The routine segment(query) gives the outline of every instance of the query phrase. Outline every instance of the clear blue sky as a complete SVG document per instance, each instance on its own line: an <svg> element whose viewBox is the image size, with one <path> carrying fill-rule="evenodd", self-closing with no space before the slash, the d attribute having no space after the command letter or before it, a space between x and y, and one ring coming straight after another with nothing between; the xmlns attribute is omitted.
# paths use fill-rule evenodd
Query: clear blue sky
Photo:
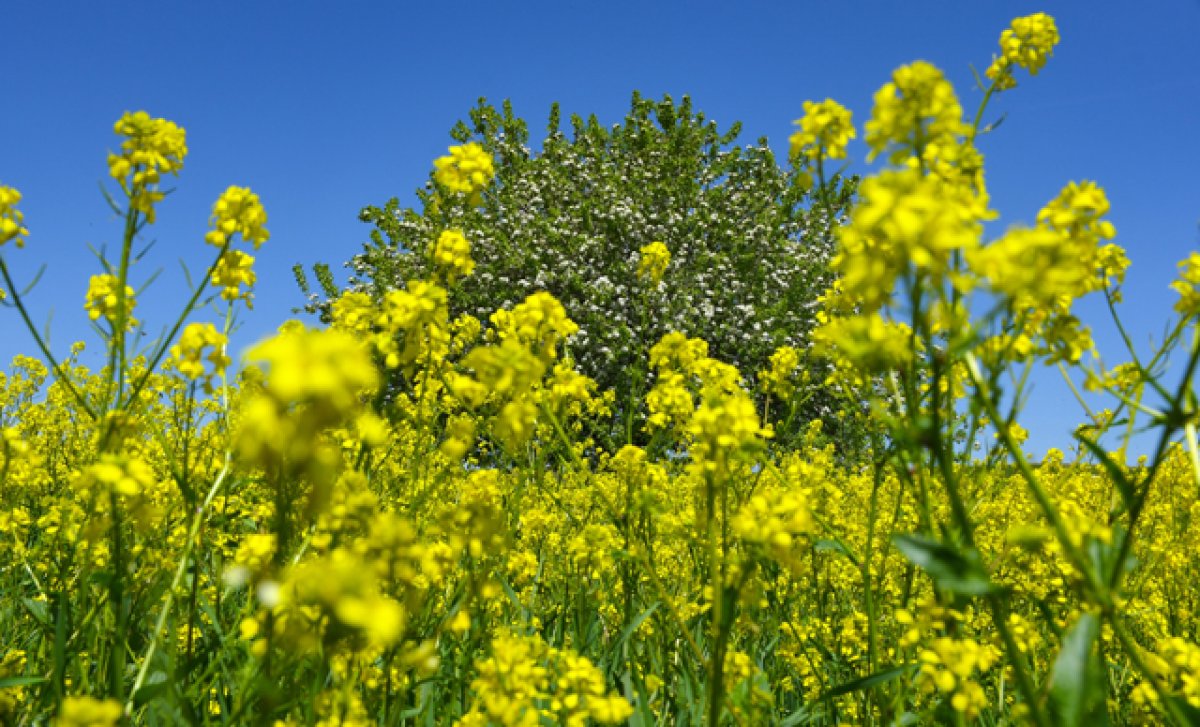
<svg viewBox="0 0 1200 727"><path fill-rule="evenodd" d="M139 316L156 332L185 295L179 259L198 272L209 260L202 238L212 202L230 184L251 186L267 205L272 239L259 252L257 302L234 343L238 349L272 331L302 300L289 272L293 263L343 262L358 251L370 230L356 219L360 207L411 194L449 143L448 130L482 95L495 102L509 98L538 134L551 102L612 124L621 118L635 89L649 96L691 94L698 108L724 125L741 119L746 142L765 135L781 150L805 99L837 98L852 109L859 126L869 115L872 94L898 65L921 58L941 66L955 82L966 108L973 110L980 96L972 87L970 65L986 68L1000 32L1014 16L1045 10L1057 18L1062 41L1043 73L1000 98L991 115L1009 114L1002 127L983 141L993 205L1006 223L1025 222L1069 180L1095 179L1108 189L1119 239L1134 260L1126 288L1126 314L1143 337L1161 331L1175 297L1167 290L1175 264L1200 242L1200 1L1128 3L927 2L555 2L500 3L236 2L8 2L0 8L4 30L0 116L0 182L21 189L30 239L25 251L3 250L19 280L28 280L43 262L48 272L28 299L39 322L52 318L53 346L59 354L81 337L98 346L82 307L88 277L98 269L85 244L117 246L121 228L97 190L106 180L105 154L118 143L111 126L123 111L144 109L185 126L191 151L184 171L149 235L158 242L136 273L139 282L161 267L162 275L139 303ZM1027 422L1034 451L1065 444L1079 414L1052 376L1041 376ZM5 310L0 360L34 348L13 310ZM1120 356L1105 329L1098 329L1101 348Z"/></svg>

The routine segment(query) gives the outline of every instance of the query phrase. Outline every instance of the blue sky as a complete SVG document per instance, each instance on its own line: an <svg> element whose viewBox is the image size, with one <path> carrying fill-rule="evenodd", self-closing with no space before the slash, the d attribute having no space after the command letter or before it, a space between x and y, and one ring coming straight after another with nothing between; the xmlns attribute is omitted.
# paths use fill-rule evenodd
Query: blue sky
<svg viewBox="0 0 1200 727"><path fill-rule="evenodd" d="M969 65L985 69L1010 18L1042 10L1055 15L1063 41L1042 73L999 98L990 115L1008 114L1004 125L982 142L992 198L1004 224L1028 221L1069 180L1095 179L1108 190L1118 235L1133 261L1126 287L1128 323L1144 340L1162 331L1175 296L1166 289L1178 262L1200 243L1200 1L1172 0L1139 4L988 2L626 2L428 3L296 2L7 2L0 11L5 31L0 121L0 182L21 189L30 237L27 249L2 251L18 279L28 281L43 263L47 272L28 300L38 322L51 321L53 348L60 354L79 338L99 347L82 307L87 278L99 270L86 245L116 247L121 228L97 190L106 180L105 154L118 144L111 125L124 111L144 109L187 128L190 153L176 190L160 208L160 221L148 234L156 243L134 276L140 282L161 268L162 274L139 302L139 316L156 332L185 298L181 259L195 272L204 269L210 253L202 239L212 202L230 183L252 187L268 208L272 240L259 251L257 301L234 342L236 350L267 334L303 302L291 276L292 264L325 261L337 266L359 250L370 229L356 219L359 208L397 196L408 200L450 142L448 130L482 96L498 103L507 97L538 134L552 101L610 124L622 118L634 89L648 96L691 94L697 108L722 124L744 121L743 142L765 136L781 150L805 99L836 98L853 109L858 126L869 116L872 95L897 65L923 58L945 69L969 111L978 103ZM1066 445L1079 413L1054 375L1039 376L1027 419L1034 450ZM34 348L14 311L5 309L0 360ZM1122 359L1107 328L1097 324L1097 338L1114 363ZM1100 307L1084 306L1084 317L1101 315ZM865 155L860 139L851 154Z"/></svg>

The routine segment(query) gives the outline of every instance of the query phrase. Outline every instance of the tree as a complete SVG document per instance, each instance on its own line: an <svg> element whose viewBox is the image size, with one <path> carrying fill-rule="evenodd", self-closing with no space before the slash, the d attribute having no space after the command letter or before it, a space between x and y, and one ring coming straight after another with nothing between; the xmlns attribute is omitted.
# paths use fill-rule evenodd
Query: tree
<svg viewBox="0 0 1200 727"><path fill-rule="evenodd" d="M430 273L426 248L445 229L460 229L470 242L475 274L457 284L451 297L452 314L468 313L485 322L495 309L514 304L541 289L558 297L581 330L570 346L578 368L618 394L619 415L631 418L648 384L646 352L663 334L676 330L708 341L710 356L738 366L751 384L780 345L806 351L820 295L833 280L827 264L834 248L833 230L853 191L852 180L835 179L814 189L810 171L802 161L781 167L764 139L753 145L735 146L740 123L724 131L692 107L691 99L652 101L634 93L631 110L622 122L606 129L594 117L571 116L569 138L560 128L560 108L554 104L540 152L531 151L527 126L506 102L500 111L482 100L450 133L457 142L477 141L495 157L496 178L476 204L440 194L432 180L418 193L419 209L403 208L395 197L382 207L365 207L360 218L374 225L370 243L346 265L353 271L348 288L379 294ZM832 434L842 426L836 393L823 389L824 370L816 357L805 357L809 382L792 402L770 404L777 420L794 428L818 417ZM637 275L639 249L658 240L670 251L670 264L660 284L652 285ZM328 296L333 294L328 268L317 270ZM311 295L314 311L329 306Z"/></svg>

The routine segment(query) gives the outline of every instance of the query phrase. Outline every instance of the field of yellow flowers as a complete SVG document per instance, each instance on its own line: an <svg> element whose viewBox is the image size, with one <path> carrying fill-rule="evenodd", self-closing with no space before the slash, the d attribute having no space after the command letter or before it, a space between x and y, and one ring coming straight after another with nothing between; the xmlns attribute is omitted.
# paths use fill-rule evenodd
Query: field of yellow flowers
<svg viewBox="0 0 1200 727"><path fill-rule="evenodd" d="M1200 253L1181 263L1175 317L1156 353L1105 369L1072 305L1083 296L1106 297L1116 320L1126 256L1114 243L1105 192L1093 182L1069 182L1029 226L985 241L983 223L992 219L978 148L982 106L970 121L940 69L918 61L898 69L878 92L862 136L882 168L862 181L840 243L811 352L780 348L765 371L741 371L710 356L705 342L672 332L643 353L652 387L632 405L578 371L569 353L577 325L547 291L481 319L448 316L448 301L473 273L470 239L450 229L428 243L436 275L377 297L349 292L334 302L328 328L288 321L235 371L225 349L233 318L255 286L252 250L269 241L265 208L252 190L231 186L212 207L209 270L157 344L135 348L134 240L157 218L163 177L181 173L188 149L183 128L140 111L122 116L108 164L125 225L121 254L90 281L84 308L105 334L105 366L83 367L78 348L58 359L39 335L13 276L27 235L18 190L0 185L0 271L10 327L23 320L40 356L16 358L0 385L0 724L156 724L409 725L1200 724L1200 605L1197 404L1192 382L1200 357ZM1030 368L1050 362L1112 398L1112 409L1088 411L1074 450L1033 461L1023 452L1019 405ZM864 418L872 444L861 460L841 457L816 422L799 441L776 442L772 427L804 393L801 359L828 358L851 415ZM984 104L1042 68L1059 38L1053 19L1041 13L1013 21L986 75ZM858 133L846 109L832 100L805 104L791 155L814 163L816 186ZM475 204L492 183L493 159L471 142L436 160L434 178L445 204ZM671 241L645 240L636 263L640 283L653 289L671 272ZM1151 432L1154 454L1128 466L1124 451L1134 433ZM601 441L615 416L640 424L622 443ZM212 298L227 312L222 321L193 321ZM1170 354L1184 375L1164 376Z"/></svg>

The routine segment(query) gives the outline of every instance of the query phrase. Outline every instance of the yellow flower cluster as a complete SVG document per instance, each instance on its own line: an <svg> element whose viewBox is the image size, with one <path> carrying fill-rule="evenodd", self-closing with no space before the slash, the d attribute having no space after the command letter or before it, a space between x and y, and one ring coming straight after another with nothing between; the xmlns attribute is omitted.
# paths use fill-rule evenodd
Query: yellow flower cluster
<svg viewBox="0 0 1200 727"><path fill-rule="evenodd" d="M949 186L912 168L886 170L863 181L860 188L861 201L854 209L849 224L838 230L840 248L832 263L840 273L844 294L862 305L866 313L876 311L889 301L897 280L913 266L921 274L932 275L936 281L948 275L953 257L977 246L982 232L979 213L980 199L971 189L960 186Z"/></svg>
<svg viewBox="0 0 1200 727"><path fill-rule="evenodd" d="M269 238L269 232L264 228L268 217L257 195L247 188L231 186L223 192L214 205L210 221L212 228L205 236L206 242L219 248L224 248L235 234L240 234L242 239L253 244L256 249Z"/></svg>
<svg viewBox="0 0 1200 727"><path fill-rule="evenodd" d="M228 301L244 300L248 308L252 308L252 291L256 281L256 275L253 269L254 257L239 250L226 249L220 256L212 272L211 283L221 289L221 298ZM242 289L243 284L247 289Z"/></svg>
<svg viewBox="0 0 1200 727"><path fill-rule="evenodd" d="M472 142L464 145L450 147L448 156L439 157L435 161L435 179L439 185L451 192L464 194L473 198L478 196L483 189L489 185L495 173L493 158L480 144Z"/></svg>
<svg viewBox="0 0 1200 727"><path fill-rule="evenodd" d="M132 287L125 285L122 296L117 277L110 274L91 276L85 302L85 307L91 320L95 321L103 317L115 328L120 320L124 319L126 328L133 328L138 322L130 315L136 304Z"/></svg>
<svg viewBox="0 0 1200 727"><path fill-rule="evenodd" d="M155 204L164 198L164 193L157 189L162 174L178 174L187 155L186 132L173 122L160 118L153 118L143 111L125 113L114 125L114 133L124 137L119 154L113 153L108 156L109 174L119 182L129 196L131 207L144 215L148 222L155 222Z"/></svg>
<svg viewBox="0 0 1200 727"><path fill-rule="evenodd" d="M59 713L53 722L54 727L116 727L120 722L123 712L121 704L113 699L98 699L86 696L76 696L64 699Z"/></svg>
<svg viewBox="0 0 1200 727"><path fill-rule="evenodd" d="M29 233L28 229L23 226L23 213L15 207L22 197L19 191L11 187L0 185L0 245L5 244L11 240L19 248L24 246L25 238Z"/></svg>
<svg viewBox="0 0 1200 727"><path fill-rule="evenodd" d="M578 325L568 317L562 304L550 293L542 291L532 294L510 311L498 310L490 318L500 340L513 339L526 346L546 364L555 360L558 344L579 331Z"/></svg>
<svg viewBox="0 0 1200 727"><path fill-rule="evenodd" d="M201 380L205 390L211 392L213 376L222 375L231 361L226 353L227 337L210 323L193 323L185 327L178 341L171 349L172 363L178 371L190 380ZM210 349L206 358L212 369L206 369L204 362L205 349Z"/></svg>
<svg viewBox="0 0 1200 727"><path fill-rule="evenodd" d="M1180 297L1175 306L1175 310L1185 316L1194 316L1200 313L1200 253L1192 252L1187 259L1179 263L1180 277L1169 285Z"/></svg>
<svg viewBox="0 0 1200 727"><path fill-rule="evenodd" d="M640 280L647 281L651 287L657 287L661 281L670 263L671 257L670 251L662 241L654 241L639 249L640 255L637 270L637 275Z"/></svg>
<svg viewBox="0 0 1200 727"><path fill-rule="evenodd" d="M865 139L870 148L869 160L886 152L888 160L893 163L901 162L910 157L920 157L925 145L954 146L957 137L965 133L968 128L962 119L963 111L953 87L938 68L924 61L918 61L895 70L891 81L879 89L875 95L871 119L865 124Z"/></svg>
<svg viewBox="0 0 1200 727"><path fill-rule="evenodd" d="M429 254L436 267L444 273L448 282L452 282L459 277L470 276L476 266L472 258L470 244L460 230L446 230L441 233L438 238L430 247Z"/></svg>
<svg viewBox="0 0 1200 727"><path fill-rule="evenodd" d="M491 643L492 656L477 663L478 676L471 684L476 697L472 709L455 723L456 727L485 727L491 723L519 727L535 727L548 721L570 727L584 727L592 721L602 724L621 724L633 714L633 706L619 696L608 693L603 675L589 660L568 649L554 649L537 637L501 633Z"/></svg>
<svg viewBox="0 0 1200 727"><path fill-rule="evenodd" d="M996 647L967 639L955 639L948 637L938 637L920 653L917 680L921 688L948 696L953 709L969 719L975 719L988 704L988 698L978 680L999 661L1001 654Z"/></svg>
<svg viewBox="0 0 1200 727"><path fill-rule="evenodd" d="M1015 88L1016 82L1013 73L1014 67L1023 67L1035 77L1051 55L1054 47L1060 40L1055 20L1045 13L1037 13L1014 19L1010 27L1002 32L1000 40L1001 55L995 58L985 73L999 91Z"/></svg>
<svg viewBox="0 0 1200 727"><path fill-rule="evenodd" d="M352 336L338 331L315 331L297 324L287 328L278 335L254 347L247 356L250 361L264 363L267 368L265 386L245 406L238 437L238 450L246 460L257 463L270 471L277 471L284 466L302 471L328 465L321 453L320 436L323 431L352 420L363 410L363 397L377 390L380 377L365 346Z"/></svg>
<svg viewBox="0 0 1200 727"><path fill-rule="evenodd" d="M792 157L803 157L816 161L822 159L845 159L849 141L857 136L852 120L851 112L832 98L821 102L805 101L803 105L805 115L795 122L801 128L790 137L790 153Z"/></svg>

